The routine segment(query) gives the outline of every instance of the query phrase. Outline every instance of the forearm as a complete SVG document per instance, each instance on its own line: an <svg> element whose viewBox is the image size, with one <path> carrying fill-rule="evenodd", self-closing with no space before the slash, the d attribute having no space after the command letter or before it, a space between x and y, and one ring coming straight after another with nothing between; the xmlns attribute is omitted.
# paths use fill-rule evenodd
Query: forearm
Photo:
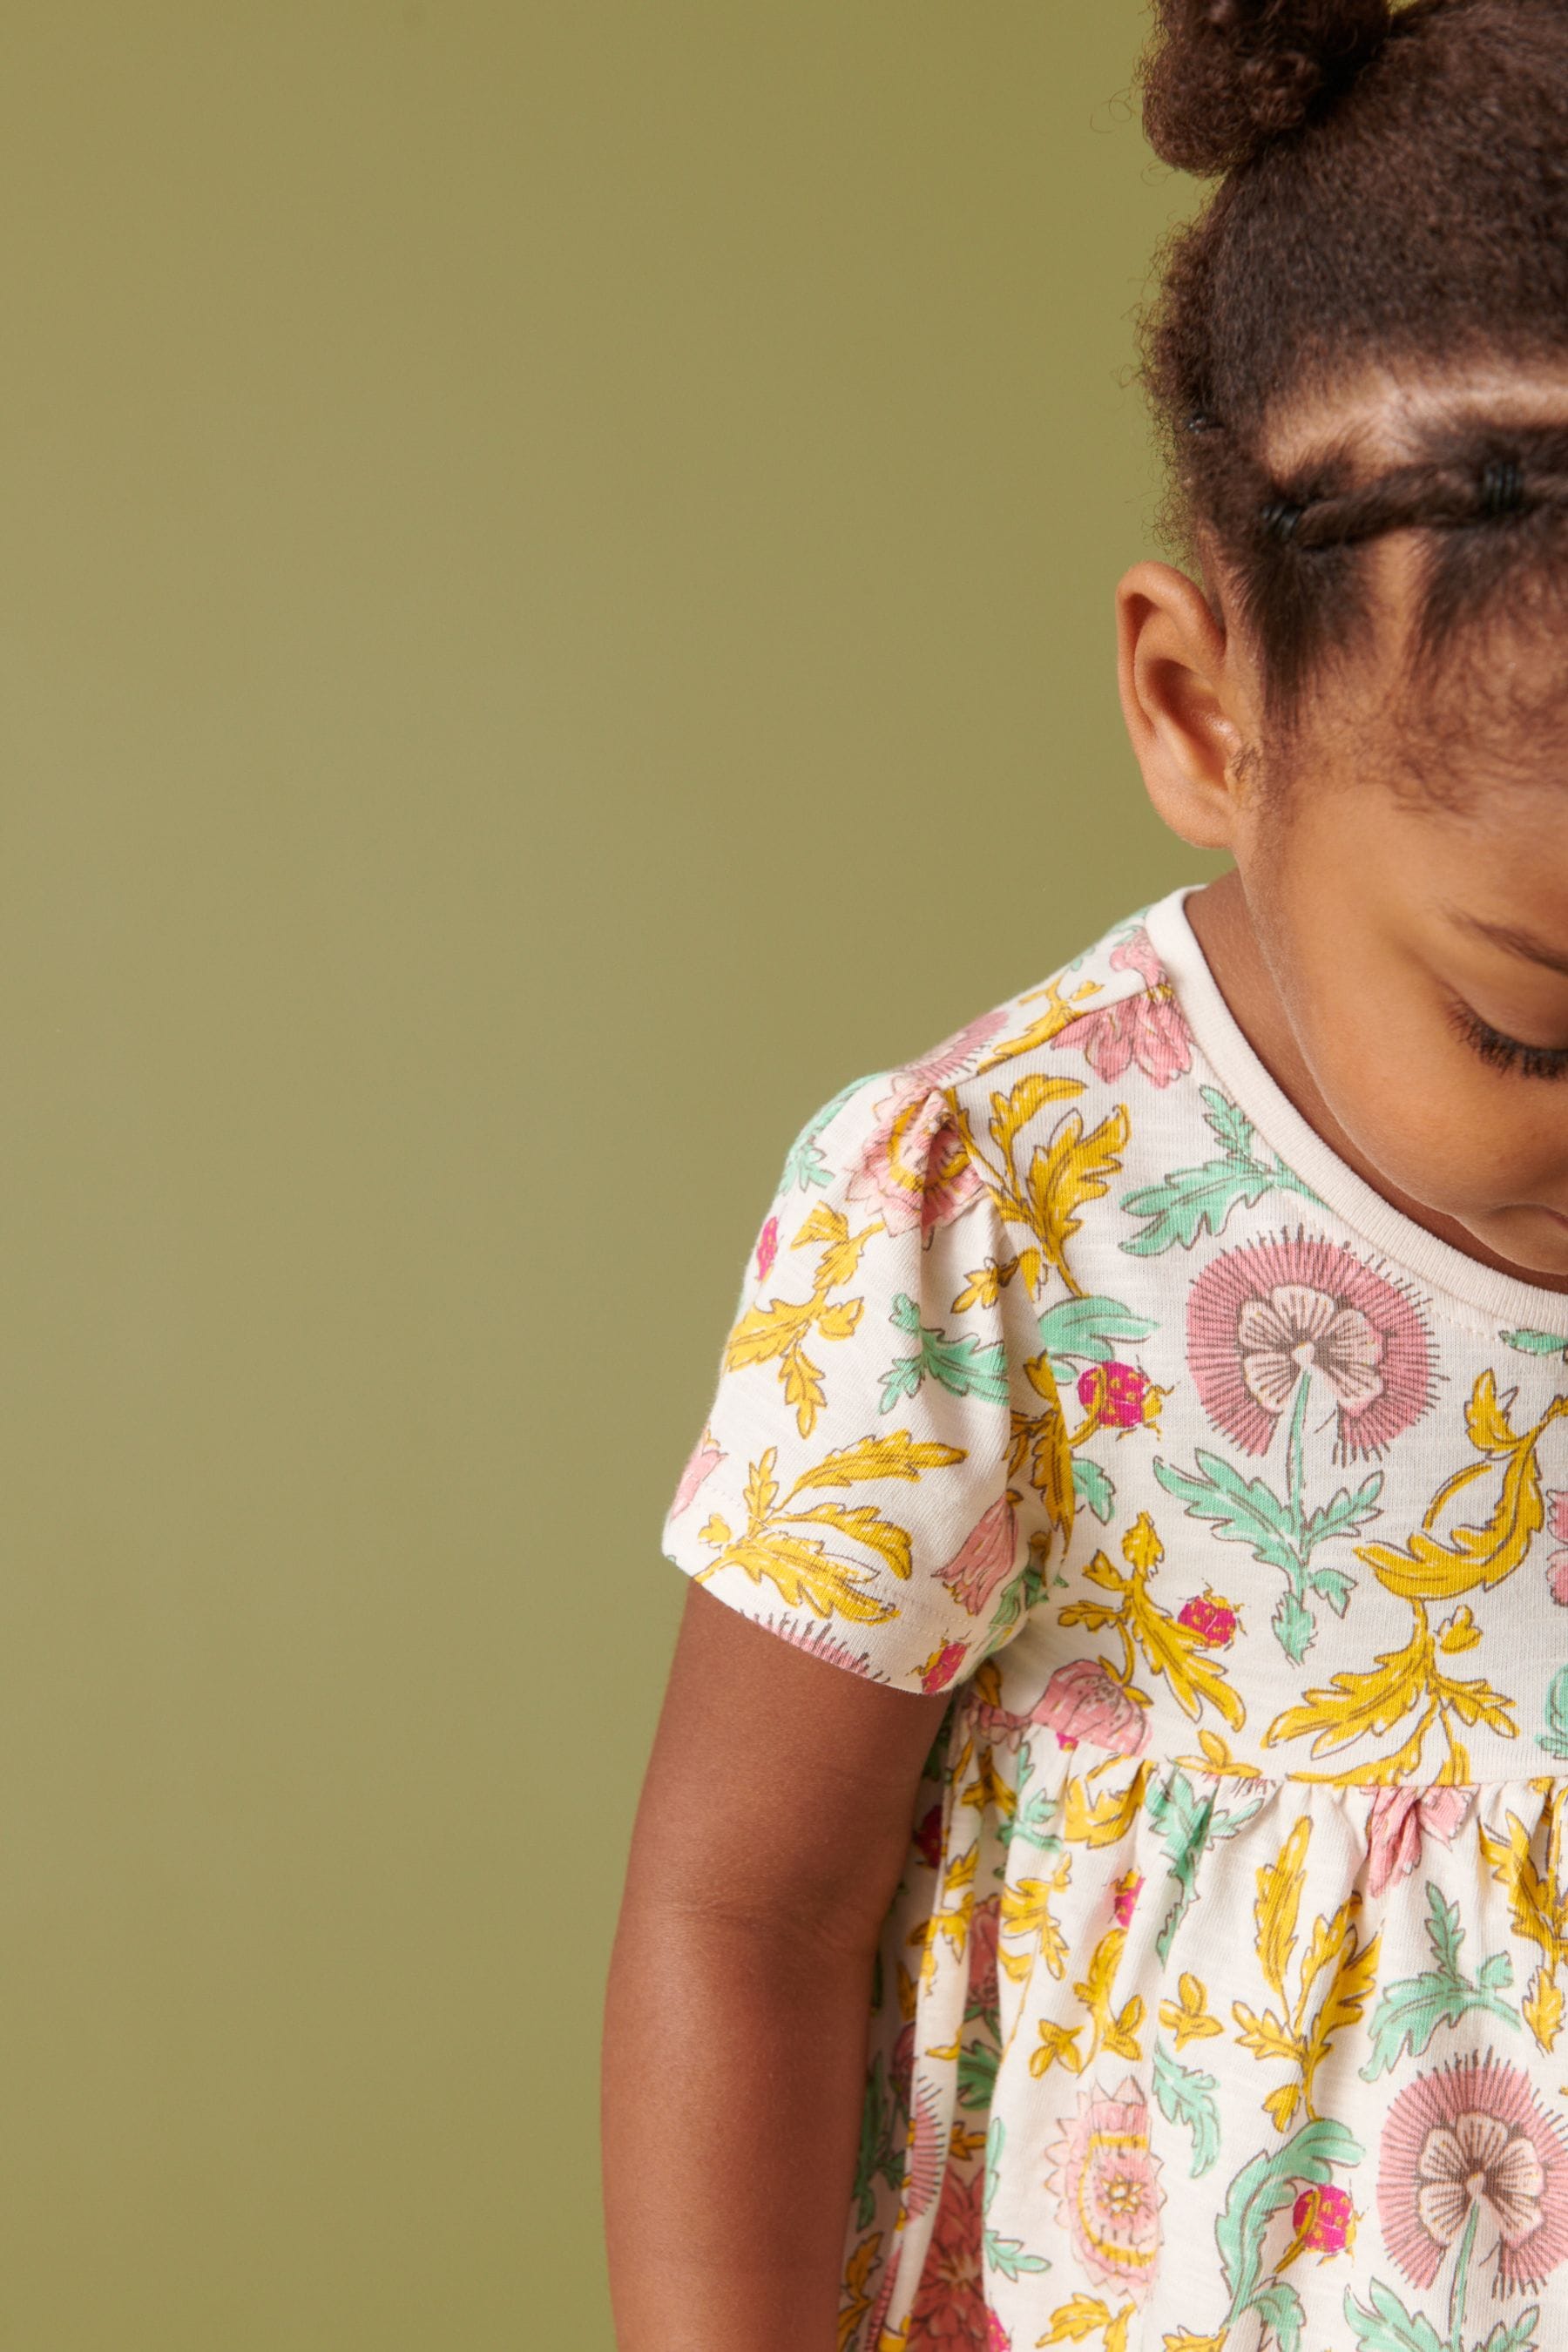
<svg viewBox="0 0 1568 2352"><path fill-rule="evenodd" d="M603 2051L603 2154L605 2221L618 2352L837 2352L840 2266L858 2149L872 1957L802 1934L788 1937L746 1923L633 1906L623 1910L609 1972Z"/></svg>

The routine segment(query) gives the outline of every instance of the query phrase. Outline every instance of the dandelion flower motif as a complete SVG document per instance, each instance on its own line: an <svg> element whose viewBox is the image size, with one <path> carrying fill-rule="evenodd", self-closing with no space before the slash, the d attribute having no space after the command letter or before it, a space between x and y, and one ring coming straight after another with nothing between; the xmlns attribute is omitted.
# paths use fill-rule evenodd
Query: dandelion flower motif
<svg viewBox="0 0 1568 2352"><path fill-rule="evenodd" d="M1144 2093L1135 2079L1129 2076L1111 2096L1098 2086L1079 2095L1077 2116L1064 2120L1062 2135L1048 2152L1054 2163L1046 2186L1058 2197L1058 2218L1068 2230L1079 2263L1094 2279L1139 2297L1153 2277L1161 2235L1160 2214L1165 2193L1159 2184L1160 2160L1150 2148L1150 2114Z"/></svg>
<svg viewBox="0 0 1568 2352"><path fill-rule="evenodd" d="M1435 1360L1428 1326L1419 1303L1410 1293L1337 1244L1298 1231L1225 1252L1204 1269L1189 1291L1187 1315L1188 1360L1199 1396L1211 1419L1247 1454L1265 1452L1303 1376L1321 1382L1331 1399L1337 1422L1336 1459L1379 1454L1429 1407L1435 1391Z"/></svg>
<svg viewBox="0 0 1568 2352"><path fill-rule="evenodd" d="M1415 2078L1394 2099L1382 2137L1377 2195L1383 2234L1394 2261L1418 2289L1429 2289L1451 2248L1468 2238L1478 2260L1495 2260L1497 2294L1539 2286L1568 2256L1568 2138L1562 2121L1541 2106L1523 2071L1479 2053Z"/></svg>

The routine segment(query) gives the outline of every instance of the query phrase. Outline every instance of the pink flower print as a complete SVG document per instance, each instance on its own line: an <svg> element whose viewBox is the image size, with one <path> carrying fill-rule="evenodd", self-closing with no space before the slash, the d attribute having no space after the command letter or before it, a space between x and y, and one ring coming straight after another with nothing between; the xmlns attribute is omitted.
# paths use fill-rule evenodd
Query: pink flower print
<svg viewBox="0 0 1568 2352"><path fill-rule="evenodd" d="M944 1687L952 1678L967 1654L967 1644L957 1642L949 1642L931 1654L920 1668L923 1691L933 1692Z"/></svg>
<svg viewBox="0 0 1568 2352"><path fill-rule="evenodd" d="M1103 1079L1115 1080L1133 1060L1154 1085L1162 1087L1192 1066L1192 1036L1186 1020L1163 971L1145 929L1142 926L1111 951L1108 961L1118 969L1137 971L1146 982L1144 991L1104 1006L1081 1012L1050 1041L1053 1050L1082 1050L1090 1067Z"/></svg>
<svg viewBox="0 0 1568 2352"><path fill-rule="evenodd" d="M948 1085L977 1061L982 1052L1007 1025L1006 1013L997 1010L983 1013L956 1031L917 1061L904 1066L897 1075L910 1092Z"/></svg>
<svg viewBox="0 0 1568 2352"><path fill-rule="evenodd" d="M885 2319L890 2305L900 2270L903 2241L894 2237L883 2271L864 2341L868 2352L881 2352Z"/></svg>
<svg viewBox="0 0 1568 2352"><path fill-rule="evenodd" d="M1146 1717L1102 1661L1080 1658L1057 1669L1031 1713L1031 1719L1053 1728L1062 1748L1076 1746L1082 1738L1106 1749L1128 1755L1138 1755L1147 1744L1149 1731Z"/></svg>
<svg viewBox="0 0 1568 2352"><path fill-rule="evenodd" d="M1336 1458L1378 1454L1426 1411L1436 1391L1431 1333L1413 1296L1333 1242L1302 1234L1296 1232L1225 1252L1205 1267L1188 1293L1187 1358L1202 1403L1213 1421L1247 1454L1264 1452L1303 1374L1324 1382L1337 1412Z"/></svg>
<svg viewBox="0 0 1568 2352"><path fill-rule="evenodd" d="M1113 1884L1113 1915L1117 1924L1125 1929L1131 1926L1139 1895L1144 1883L1142 1875L1135 1871L1130 1871Z"/></svg>
<svg viewBox="0 0 1568 2352"><path fill-rule="evenodd" d="M1552 1599L1561 1605L1568 1606L1568 1549L1560 1549L1550 1555L1547 1562L1548 1584ZM1568 1489L1554 1491L1547 1497L1549 1531L1560 1546L1568 1546Z"/></svg>
<svg viewBox="0 0 1568 2352"><path fill-rule="evenodd" d="M1061 2137L1047 2152L1054 2165L1045 2185L1059 2199L1058 2219L1068 2230L1079 2264L1093 2279L1139 2298L1152 2280L1160 2240L1160 2211L1165 2195L1159 2184L1160 2160L1150 2149L1150 2116L1144 2093L1130 2076L1111 2096L1098 2086L1079 2095L1077 2116L1065 2121Z"/></svg>
<svg viewBox="0 0 1568 2352"><path fill-rule="evenodd" d="M1165 1391L1154 1389L1147 1375L1136 1367L1115 1360L1088 1367L1078 1378L1077 1391L1079 1402L1092 1416L1089 1428L1110 1426L1121 1429L1137 1427L1152 1418L1152 1409Z"/></svg>
<svg viewBox="0 0 1568 2352"><path fill-rule="evenodd" d="M1012 2352L1012 2339L994 2311L987 2313L987 2329L984 2352Z"/></svg>
<svg viewBox="0 0 1568 2352"><path fill-rule="evenodd" d="M760 1234L755 1254L756 1277L759 1282L765 1280L775 1260L778 1249L779 1233L777 1215L767 1218Z"/></svg>
<svg viewBox="0 0 1568 2352"><path fill-rule="evenodd" d="M1475 2227L1472 2243L1479 2259L1495 2259L1499 2294L1538 2286L1568 2257L1568 2144L1562 2121L1538 2104L1526 2074L1489 2053L1474 2053L1415 2078L1394 2098L1382 2135L1377 2196L1383 2235L1393 2260L1419 2290L1430 2288L1447 2253Z"/></svg>
<svg viewBox="0 0 1568 2352"><path fill-rule="evenodd" d="M985 2342L987 2320L982 2270L984 2173L978 2167L966 2171L950 2163L915 2305L909 2324L908 2346L932 2352L973 2352Z"/></svg>
<svg viewBox="0 0 1568 2352"><path fill-rule="evenodd" d="M911 2220L925 2212L935 2200L941 2186L947 2136L942 2121L937 2091L928 2076L918 2084L909 2126L904 2190L905 2211Z"/></svg>
<svg viewBox="0 0 1568 2352"><path fill-rule="evenodd" d="M886 1680L866 1652L856 1652L826 1629L818 1630L809 1624L803 1626L787 1616L769 1614L761 1621L767 1628L809 1654L870 1680Z"/></svg>
<svg viewBox="0 0 1568 2352"><path fill-rule="evenodd" d="M1291 2212L1298 2250L1331 2255L1350 2250L1353 2243L1356 2218L1350 2194L1341 2188L1329 2185L1307 2188L1297 2197Z"/></svg>
<svg viewBox="0 0 1568 2352"><path fill-rule="evenodd" d="M1449 1846L1467 1808L1469 1791L1462 1787L1435 1786L1423 1790L1395 1786L1379 1787L1373 1799L1368 1820L1369 1864L1367 1881L1369 1894L1380 1896L1395 1878L1408 1877L1420 1862L1424 1837L1430 1836Z"/></svg>
<svg viewBox="0 0 1568 2352"><path fill-rule="evenodd" d="M983 1181L972 1163L947 1096L939 1089L911 1089L900 1085L877 1107L877 1122L850 1174L845 1198L877 1209L889 1235L920 1227L923 1234L951 1221L983 1191Z"/></svg>
<svg viewBox="0 0 1568 2352"><path fill-rule="evenodd" d="M713 1441L710 1431L705 1431L684 1466L670 1508L669 1516L672 1519L687 1508L702 1485L725 1458L725 1454Z"/></svg>
<svg viewBox="0 0 1568 2352"><path fill-rule="evenodd" d="M939 1866L942 1851L942 1813L941 1804L931 1806L922 1818L914 1833L914 1843L928 1865L933 1868Z"/></svg>
<svg viewBox="0 0 1568 2352"><path fill-rule="evenodd" d="M1195 1634L1205 1646L1225 1650L1231 1646L1237 1630L1237 1612L1233 1603L1212 1593L1212 1589L1205 1587L1204 1594L1188 1599L1180 1612L1177 1622Z"/></svg>
<svg viewBox="0 0 1568 2352"><path fill-rule="evenodd" d="M967 1612L976 1617L988 1608L998 1589L1013 1575L1016 1556L1015 1506L1022 1497L1010 1489L987 1508L948 1564L934 1572Z"/></svg>

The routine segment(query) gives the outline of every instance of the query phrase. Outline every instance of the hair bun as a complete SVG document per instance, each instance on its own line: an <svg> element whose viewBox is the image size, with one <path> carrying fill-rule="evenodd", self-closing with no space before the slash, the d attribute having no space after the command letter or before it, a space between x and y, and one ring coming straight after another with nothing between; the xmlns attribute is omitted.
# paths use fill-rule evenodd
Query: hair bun
<svg viewBox="0 0 1568 2352"><path fill-rule="evenodd" d="M1390 0L1155 0L1156 33L1140 70L1144 131L1157 155L1173 166L1205 177L1233 169L1272 141L1294 131L1339 96L1384 46L1394 24Z"/></svg>

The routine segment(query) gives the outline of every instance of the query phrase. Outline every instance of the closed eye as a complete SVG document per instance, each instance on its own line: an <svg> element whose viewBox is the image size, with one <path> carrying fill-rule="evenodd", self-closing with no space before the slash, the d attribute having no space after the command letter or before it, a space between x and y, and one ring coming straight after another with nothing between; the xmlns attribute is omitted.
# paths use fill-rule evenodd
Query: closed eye
<svg viewBox="0 0 1568 2352"><path fill-rule="evenodd" d="M1447 1006L1449 1024L1470 1048L1489 1066L1530 1077L1554 1078L1568 1076L1568 1048L1546 1048L1522 1043L1494 1029L1463 1002L1454 998Z"/></svg>

